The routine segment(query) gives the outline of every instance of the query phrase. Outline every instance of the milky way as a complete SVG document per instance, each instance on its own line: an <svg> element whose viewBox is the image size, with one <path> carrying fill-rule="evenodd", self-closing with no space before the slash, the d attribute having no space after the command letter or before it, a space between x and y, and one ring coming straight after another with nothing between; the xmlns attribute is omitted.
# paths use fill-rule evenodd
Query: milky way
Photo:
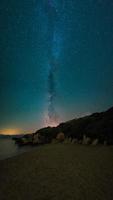
<svg viewBox="0 0 113 200"><path fill-rule="evenodd" d="M113 1L103 0L85 0L81 1L71 0L30 0L32 1L21 0L17 1L1 0L0 3L0 130L19 130L33 132L39 128L65 121L90 113L99 112L106 110L113 105L113 20Z"/></svg>
<svg viewBox="0 0 113 200"><path fill-rule="evenodd" d="M49 50L48 61L48 76L47 80L48 98L48 104L46 120L46 124L49 125L56 125L59 121L59 116L55 108L55 99L57 94L56 89L57 80L55 79L56 71L58 67L59 64L58 61L59 56L61 47L61 42L60 31L58 27L58 21L59 19L57 5L56 7L55 1L49 0L46 3L46 12L48 20L49 41L49 46L50 46Z"/></svg>

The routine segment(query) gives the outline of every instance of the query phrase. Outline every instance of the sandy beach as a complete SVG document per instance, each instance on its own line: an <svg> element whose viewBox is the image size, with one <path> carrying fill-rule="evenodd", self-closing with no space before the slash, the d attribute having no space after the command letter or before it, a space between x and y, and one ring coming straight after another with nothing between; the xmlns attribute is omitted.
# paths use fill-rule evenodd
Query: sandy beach
<svg viewBox="0 0 113 200"><path fill-rule="evenodd" d="M27 199L32 200L89 200L113 200L113 146L109 147L99 146L96 147L70 144L51 144L49 145L41 146L37 149L32 150L31 152L27 152L17 156L0 161L0 200L23 200Z"/></svg>

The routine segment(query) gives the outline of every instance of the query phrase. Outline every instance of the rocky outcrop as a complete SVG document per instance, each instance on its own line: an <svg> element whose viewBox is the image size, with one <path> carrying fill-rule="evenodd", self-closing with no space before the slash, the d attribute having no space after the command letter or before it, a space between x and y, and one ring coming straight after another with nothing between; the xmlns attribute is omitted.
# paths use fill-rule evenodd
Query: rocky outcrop
<svg viewBox="0 0 113 200"><path fill-rule="evenodd" d="M32 143L33 138L32 134L27 134L23 136L18 138L17 139L16 137L12 139L16 141L14 142L20 146L29 145L33 144Z"/></svg>
<svg viewBox="0 0 113 200"><path fill-rule="evenodd" d="M49 127L43 128L37 131L33 134L29 135L28 134L22 137L23 138L18 138L16 141L17 144L22 145L33 144L31 145L38 144L46 144L52 142L54 138L55 140L56 138L60 141L64 141L65 137L66 139L65 143L70 141L72 143L73 140L78 141L75 143L82 144L90 144L94 145L101 144L113 145L113 107L108 110L104 112L99 113L95 113L91 115L84 117L76 119L71 120L64 123L59 124L57 127ZM62 132L62 136L61 138L61 134Z"/></svg>

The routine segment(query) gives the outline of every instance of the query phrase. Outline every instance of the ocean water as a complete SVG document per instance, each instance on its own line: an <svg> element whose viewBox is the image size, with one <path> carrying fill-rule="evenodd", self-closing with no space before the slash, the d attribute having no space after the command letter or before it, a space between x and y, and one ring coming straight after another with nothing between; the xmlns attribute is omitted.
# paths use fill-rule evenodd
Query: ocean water
<svg viewBox="0 0 113 200"><path fill-rule="evenodd" d="M15 141L10 138L7 138L3 139L5 138L0 138L0 160L1 160L11 157L21 154L24 152L33 150L35 148L33 147L29 146L17 147L19 146L15 144Z"/></svg>

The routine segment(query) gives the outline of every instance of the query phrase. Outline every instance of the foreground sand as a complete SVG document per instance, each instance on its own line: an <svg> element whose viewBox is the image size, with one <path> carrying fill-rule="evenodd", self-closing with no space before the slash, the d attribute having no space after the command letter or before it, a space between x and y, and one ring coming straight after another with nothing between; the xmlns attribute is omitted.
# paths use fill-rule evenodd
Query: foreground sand
<svg viewBox="0 0 113 200"><path fill-rule="evenodd" d="M95 146L97 147L69 144L53 144L49 145L42 146L29 152L23 154L0 162L0 200L113 200L113 147L109 147Z"/></svg>

